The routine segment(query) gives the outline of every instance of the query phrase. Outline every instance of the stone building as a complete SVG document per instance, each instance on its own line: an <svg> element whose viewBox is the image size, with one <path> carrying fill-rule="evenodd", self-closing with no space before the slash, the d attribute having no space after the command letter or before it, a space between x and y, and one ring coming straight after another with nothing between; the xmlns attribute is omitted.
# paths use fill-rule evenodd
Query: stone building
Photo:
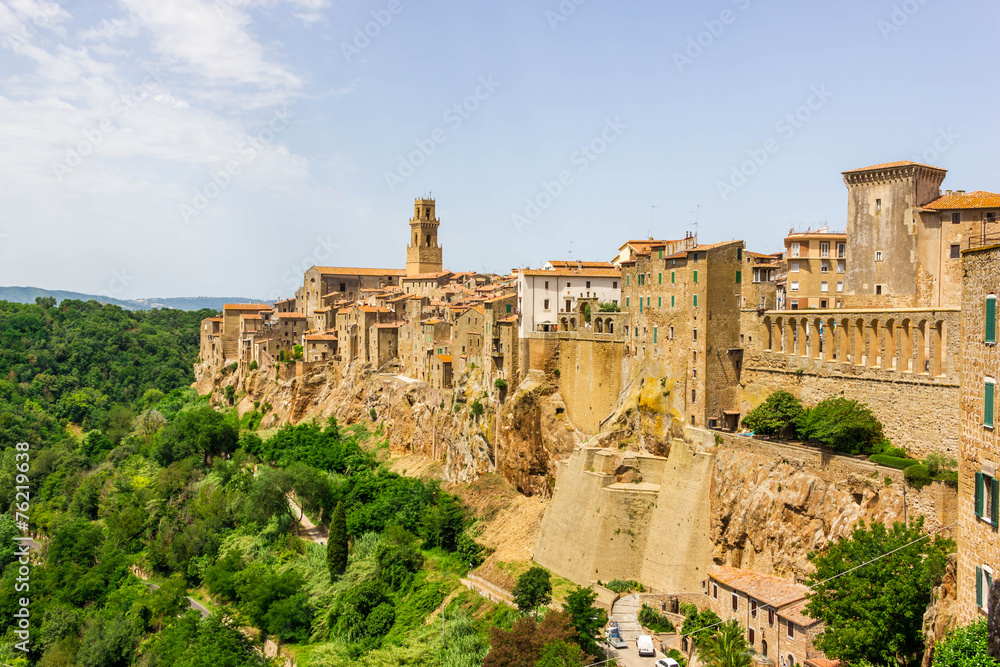
<svg viewBox="0 0 1000 667"><path fill-rule="evenodd" d="M783 253L765 254L746 251L743 256L747 266L743 269L743 275L748 276L751 280L741 280L742 287L741 306L745 309L765 310L778 308L779 302L777 290L778 280L783 278L785 274L785 269L783 261Z"/></svg>
<svg viewBox="0 0 1000 667"><path fill-rule="evenodd" d="M223 323L223 317L210 317L202 320L200 332L200 337L199 358L201 362L218 366L222 364L222 351L221 338Z"/></svg>
<svg viewBox="0 0 1000 667"><path fill-rule="evenodd" d="M709 573L706 595L709 599L710 608L725 621L736 619L745 628L747 642L758 657L758 662L785 667L802 664L811 659L825 660L824 654L813 647L813 640L822 630L823 624L805 614L808 590L806 586L774 576L762 574L754 571L726 566L716 566Z"/></svg>
<svg viewBox="0 0 1000 667"><path fill-rule="evenodd" d="M433 388L440 389L448 389L452 388L453 377L452 358L451 354L434 354L429 359L429 371L427 380Z"/></svg>
<svg viewBox="0 0 1000 667"><path fill-rule="evenodd" d="M663 250L665 254L669 255L693 248L697 245L697 234L687 233L683 239L671 240L655 240L651 237L648 239L627 241L620 246L617 254L611 262L612 266L619 266L624 262L633 261L636 255L649 255L653 247Z"/></svg>
<svg viewBox="0 0 1000 667"><path fill-rule="evenodd" d="M745 266L743 241L733 241L708 245L701 245L671 255L655 245L648 254L633 254L633 259L621 263L624 284L622 289L623 309L630 316L626 335L626 377L662 378L663 390L669 393L673 414L692 426L726 427L735 428L739 415L738 385L742 353L739 345L743 271Z"/></svg>
<svg viewBox="0 0 1000 667"><path fill-rule="evenodd" d="M410 221L410 235L411 243L407 246L405 276L413 276L441 272L443 267L442 254L442 248L438 243L438 229L441 221L435 216L435 200L427 198L416 198L414 206L414 214Z"/></svg>
<svg viewBox="0 0 1000 667"><path fill-rule="evenodd" d="M821 230L816 232L790 233L785 239L785 256L787 260L787 308L791 310L814 308L825 309L841 306L846 272L847 235L843 233L831 233Z"/></svg>
<svg viewBox="0 0 1000 667"><path fill-rule="evenodd" d="M517 287L517 309L521 316L519 336L524 337L530 333L573 329L584 325L584 318L578 307L578 299L595 299L599 302L619 304L621 274L617 268L587 268L581 261L574 267L533 270L523 269L518 272Z"/></svg>
<svg viewBox="0 0 1000 667"><path fill-rule="evenodd" d="M1000 519L1000 441L997 436L996 384L1000 376L1000 350L997 345L997 297L1000 292L1000 244L995 242L963 250L961 263L964 274L962 297L960 435L959 478L959 518L957 591L959 624L966 624L986 616L989 589L1000 568Z"/></svg>
<svg viewBox="0 0 1000 667"><path fill-rule="evenodd" d="M335 333L314 333L305 335L303 339L304 353L304 359L308 362L319 362L333 360L337 355L337 337Z"/></svg>
<svg viewBox="0 0 1000 667"><path fill-rule="evenodd" d="M414 295L422 297L435 298L442 296L443 288L448 285L453 275L450 271L438 271L436 272L417 274L404 276L401 280L401 285L404 293L408 295Z"/></svg>
<svg viewBox="0 0 1000 667"><path fill-rule="evenodd" d="M381 322L371 325L369 333L369 343L371 347L369 357L375 370L380 370L387 366L390 362L399 358L399 334L400 322Z"/></svg>
<svg viewBox="0 0 1000 667"><path fill-rule="evenodd" d="M483 366L483 349L485 318L483 306L475 306L467 309L455 319L453 330L453 370L457 373L463 372L470 363L474 363L479 366Z"/></svg>
<svg viewBox="0 0 1000 667"><path fill-rule="evenodd" d="M393 322L395 318L393 313L389 309L375 306L355 305L348 308L344 308L338 311L336 320L338 343L341 358L346 363L357 361L364 363L374 362L370 355L372 348L370 340L370 332L373 325L377 323Z"/></svg>
<svg viewBox="0 0 1000 667"><path fill-rule="evenodd" d="M885 308L956 307L960 299L960 251L966 240L975 237L985 238L998 233L996 219L1000 206L1000 195L987 192L948 191L942 196L940 189L947 170L908 161L899 161L846 171L843 176L848 189L847 246L847 270L844 287L844 306L859 308Z"/></svg>
<svg viewBox="0 0 1000 667"><path fill-rule="evenodd" d="M262 314L272 312L272 307L267 304L223 304L222 327L220 338L221 342L223 363L231 363L238 360L240 346L241 316L245 314Z"/></svg>
<svg viewBox="0 0 1000 667"><path fill-rule="evenodd" d="M390 286L397 286L405 271L394 269L362 268L350 267L327 267L313 266L304 273L303 287L296 291L296 311L306 314L310 328L315 328L315 310L342 300L353 302L362 299L363 289L382 288Z"/></svg>

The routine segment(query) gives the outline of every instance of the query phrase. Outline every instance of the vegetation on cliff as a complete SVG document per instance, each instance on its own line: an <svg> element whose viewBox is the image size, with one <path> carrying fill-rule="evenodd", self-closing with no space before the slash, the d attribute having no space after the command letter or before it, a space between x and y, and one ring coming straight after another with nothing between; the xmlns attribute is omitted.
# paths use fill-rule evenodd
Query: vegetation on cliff
<svg viewBox="0 0 1000 667"><path fill-rule="evenodd" d="M1000 667L1000 660L989 656L987 641L988 637L987 626L987 620L983 618L967 626L956 628L934 647L932 667Z"/></svg>

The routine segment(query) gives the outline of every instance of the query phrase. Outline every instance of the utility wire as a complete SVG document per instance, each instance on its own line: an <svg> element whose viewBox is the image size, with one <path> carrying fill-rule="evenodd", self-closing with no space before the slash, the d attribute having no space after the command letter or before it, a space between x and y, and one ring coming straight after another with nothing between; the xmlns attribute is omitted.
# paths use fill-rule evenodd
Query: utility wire
<svg viewBox="0 0 1000 667"><path fill-rule="evenodd" d="M860 568L871 564L877 561L901 550L907 548L940 532L950 528L961 522L955 521L934 531L930 532L911 542L856 566L807 587L807 591L840 577ZM700 632L725 623L729 621L722 621L700 628L694 632L680 635L682 637L689 637L696 632Z"/></svg>

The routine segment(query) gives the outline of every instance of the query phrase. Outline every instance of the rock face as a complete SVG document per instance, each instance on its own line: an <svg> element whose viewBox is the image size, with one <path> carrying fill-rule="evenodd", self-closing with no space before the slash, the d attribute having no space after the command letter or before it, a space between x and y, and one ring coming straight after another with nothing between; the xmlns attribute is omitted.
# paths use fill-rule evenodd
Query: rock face
<svg viewBox="0 0 1000 667"><path fill-rule="evenodd" d="M949 559L940 585L933 590L930 604L923 618L922 630L925 637L925 651L922 663L923 667L929 667L932 661L935 644L943 638L947 632L957 625L958 615L956 587L957 571L957 554L952 554Z"/></svg>
<svg viewBox="0 0 1000 667"><path fill-rule="evenodd" d="M345 423L378 422L393 454L421 454L443 463L447 482L472 482L484 473L499 470L523 495L549 494L555 472L555 459L567 456L583 437L565 417L566 410L557 388L541 376L529 378L507 397L487 387L479 368L457 377L454 389L435 389L422 382L398 376L373 373L369 367L357 363L345 367L333 363L314 367L297 377L281 382L274 368L228 374L203 366L196 368L196 388L222 402L225 386L235 386L240 414L267 409L261 424L264 429L333 416ZM482 414L472 414L474 401L482 406Z"/></svg>

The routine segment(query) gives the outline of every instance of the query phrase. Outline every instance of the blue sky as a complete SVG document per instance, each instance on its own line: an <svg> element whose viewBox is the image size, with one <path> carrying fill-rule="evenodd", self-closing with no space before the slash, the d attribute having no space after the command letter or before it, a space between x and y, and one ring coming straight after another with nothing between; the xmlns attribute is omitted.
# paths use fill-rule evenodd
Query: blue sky
<svg viewBox="0 0 1000 667"><path fill-rule="evenodd" d="M0 4L0 283L104 293L117 297L238 294L268 298L291 295L305 266L317 264L402 267L413 198L432 191L437 200L447 269L502 271L561 258L608 259L627 238L678 238L697 225L702 243L743 237L754 251L776 251L790 227L843 229L847 198L840 171L886 161L916 159L949 169L944 188L1000 191L996 54L987 31L1000 17L997 3L874 0L821 3L751 0L680 3L591 0L474 2L387 0L359 3L324 0L121 0L117 2L9 0Z"/></svg>

